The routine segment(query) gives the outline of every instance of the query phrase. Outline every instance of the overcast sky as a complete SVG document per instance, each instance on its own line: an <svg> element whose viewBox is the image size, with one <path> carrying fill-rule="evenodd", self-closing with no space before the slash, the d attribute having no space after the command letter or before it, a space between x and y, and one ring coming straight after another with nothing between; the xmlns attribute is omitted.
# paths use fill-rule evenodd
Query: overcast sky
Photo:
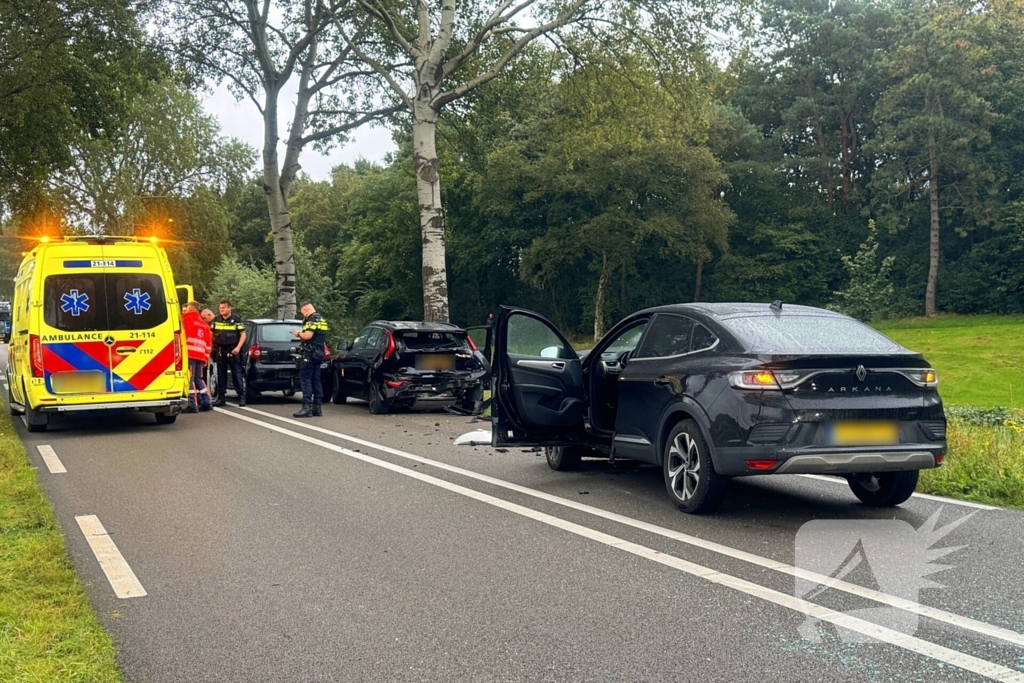
<svg viewBox="0 0 1024 683"><path fill-rule="evenodd" d="M385 155L396 149L389 130L384 127L364 126L352 133L350 143L333 148L327 156L309 147L303 150L300 161L303 171L316 180L328 180L332 168L341 163L351 163L361 157L370 161L382 161ZM252 146L258 153L262 151L263 137L263 125L260 113L249 99L238 101L222 84L204 98L205 110L218 118L223 135L238 138ZM294 88L281 93L280 136L283 142L287 136L287 129L293 112ZM283 143L278 153L283 162L284 149Z"/></svg>

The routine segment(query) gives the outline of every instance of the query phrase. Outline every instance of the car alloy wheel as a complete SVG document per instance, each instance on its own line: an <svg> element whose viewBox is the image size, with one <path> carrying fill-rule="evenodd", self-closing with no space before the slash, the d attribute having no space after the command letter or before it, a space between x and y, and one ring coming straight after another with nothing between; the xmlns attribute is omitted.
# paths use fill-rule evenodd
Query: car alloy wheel
<svg viewBox="0 0 1024 683"><path fill-rule="evenodd" d="M582 449L575 447L567 447L557 446L555 447L545 447L545 454L546 460L551 470L562 471L568 471L578 468L581 460L582 453Z"/></svg>
<svg viewBox="0 0 1024 683"><path fill-rule="evenodd" d="M663 471L666 488L675 505L687 513L700 514L715 511L724 499L728 478L716 473L708 447L698 426L693 420L684 420L675 425L667 437L664 448Z"/></svg>

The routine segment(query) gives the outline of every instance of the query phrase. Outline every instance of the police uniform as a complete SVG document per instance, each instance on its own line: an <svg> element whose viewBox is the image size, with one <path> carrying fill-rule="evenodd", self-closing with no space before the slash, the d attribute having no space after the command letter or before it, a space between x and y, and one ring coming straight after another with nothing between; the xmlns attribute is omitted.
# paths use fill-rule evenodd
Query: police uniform
<svg viewBox="0 0 1024 683"><path fill-rule="evenodd" d="M299 417L321 416L322 394L322 387L320 366L325 357L325 342L329 327L327 322L319 313L315 312L304 318L301 328L303 332L312 332L312 337L308 340L303 340L299 349L300 375L300 382L303 399L303 409L295 415Z"/></svg>
<svg viewBox="0 0 1024 683"><path fill-rule="evenodd" d="M234 349L238 344L245 329L241 319L233 314L226 318L218 314L212 323L213 339L213 346L216 360L218 383L218 405L224 405L227 385L227 372L230 364L233 385L238 396L239 406L245 406L245 388L240 356L232 353Z"/></svg>

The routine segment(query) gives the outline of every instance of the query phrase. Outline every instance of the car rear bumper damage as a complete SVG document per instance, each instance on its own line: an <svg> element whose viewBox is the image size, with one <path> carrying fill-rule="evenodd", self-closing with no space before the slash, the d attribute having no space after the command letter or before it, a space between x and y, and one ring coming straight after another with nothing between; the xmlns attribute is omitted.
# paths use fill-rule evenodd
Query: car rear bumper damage
<svg viewBox="0 0 1024 683"><path fill-rule="evenodd" d="M477 389L483 385L478 376L468 374L464 376L446 377L429 376L419 377L401 374L385 377L385 390L389 399L398 402L410 402L437 405L457 402L465 398L467 393Z"/></svg>

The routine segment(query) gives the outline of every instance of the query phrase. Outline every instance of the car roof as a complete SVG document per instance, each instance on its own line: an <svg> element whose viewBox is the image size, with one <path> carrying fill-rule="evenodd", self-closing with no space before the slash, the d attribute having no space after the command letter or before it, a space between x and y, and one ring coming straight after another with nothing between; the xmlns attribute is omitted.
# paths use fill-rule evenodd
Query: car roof
<svg viewBox="0 0 1024 683"><path fill-rule="evenodd" d="M683 313L701 313L710 317L721 320L733 318L772 315L809 315L827 317L846 317L839 313L825 309L815 307L783 303L780 309L772 308L772 304L764 303L723 302L719 303L702 303L672 304L648 309L640 313L672 312Z"/></svg>
<svg viewBox="0 0 1024 683"><path fill-rule="evenodd" d="M437 332L464 332L462 328L450 323L441 323L421 321L392 321L376 320L369 325L384 327L393 331Z"/></svg>

